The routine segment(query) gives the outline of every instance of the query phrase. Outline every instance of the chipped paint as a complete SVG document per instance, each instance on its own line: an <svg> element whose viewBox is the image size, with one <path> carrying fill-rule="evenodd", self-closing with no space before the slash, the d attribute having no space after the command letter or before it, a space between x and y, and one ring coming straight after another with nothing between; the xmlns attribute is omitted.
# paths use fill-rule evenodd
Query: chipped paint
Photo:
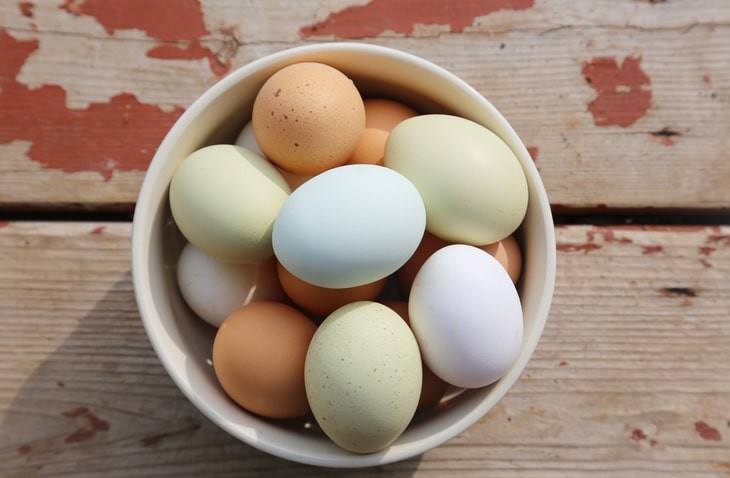
<svg viewBox="0 0 730 478"><path fill-rule="evenodd" d="M476 17L485 16L500 10L522 10L534 7L534 0L462 0L458 2L443 2L415 0L372 0L364 5L354 5L329 14L325 20L300 28L301 37L324 36L331 36L344 39L356 39L372 37L388 32L410 35L418 25L447 25L449 32L455 33L462 32L466 28L472 26Z"/></svg>
<svg viewBox="0 0 730 478"><path fill-rule="evenodd" d="M38 47L38 40L17 40L5 31L0 29L0 125L0 145L19 140L32 143L27 153L29 158L47 168L59 169L66 172L97 172L106 180L110 180L114 171L145 171L155 150L170 127L183 111L179 106L165 112L159 106L140 103L131 93L121 93L112 97L108 103L91 103L86 109L69 109L66 104L66 91L59 85L45 85L38 88L30 88L15 80L24 62Z"/></svg>
<svg viewBox="0 0 730 478"><path fill-rule="evenodd" d="M597 93L597 97L588 104L588 110L593 114L594 122L597 126L616 126L627 127L644 117L651 105L652 93L649 87L651 80L640 67L641 57L628 57L619 65L615 58L605 57L598 57L584 63L582 67L582 73L586 80Z"/></svg>

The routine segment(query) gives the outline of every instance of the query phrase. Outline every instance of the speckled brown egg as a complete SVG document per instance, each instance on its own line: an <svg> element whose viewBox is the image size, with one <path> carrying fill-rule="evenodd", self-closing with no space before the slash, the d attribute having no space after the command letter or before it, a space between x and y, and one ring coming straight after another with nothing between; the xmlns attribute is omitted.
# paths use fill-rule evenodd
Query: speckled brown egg
<svg viewBox="0 0 730 478"><path fill-rule="evenodd" d="M328 65L314 62L302 62L285 67L275 73L266 81L258 93L253 106L252 119L255 138L267 158L281 168L296 174L315 174L345 163L352 154L365 127L365 111L362 97L353 82L340 71Z"/></svg>

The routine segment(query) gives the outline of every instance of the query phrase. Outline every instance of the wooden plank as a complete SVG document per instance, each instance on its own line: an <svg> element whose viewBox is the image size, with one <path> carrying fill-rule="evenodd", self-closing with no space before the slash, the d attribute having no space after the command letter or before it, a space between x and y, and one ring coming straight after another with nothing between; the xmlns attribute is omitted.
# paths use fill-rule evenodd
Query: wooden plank
<svg viewBox="0 0 730 478"><path fill-rule="evenodd" d="M268 456L240 443L210 423L182 395L166 375L149 345L136 311L129 269L130 223L41 223L11 222L0 226L0 476L47 476L256 476L260 474L296 476L457 476L581 477L592 473L601 476L730 476L730 265L730 227L558 227L558 275L553 307L543 338L522 378L490 414L450 442L417 458L375 469L345 472L301 466Z"/></svg>
<svg viewBox="0 0 730 478"><path fill-rule="evenodd" d="M657 1L471 1L447 12L431 8L438 2L419 2L419 8L410 7L407 0L393 2L341 0L300 2L295 10L288 1L230 2L219 0L130 1L121 12L97 0L59 2L2 2L0 13L0 207L130 208L135 200L145 169L167 128L194 99L227 72L267 53L308 42L347 39L386 45L415 53L446 67L476 87L504 113L533 152L553 204L566 207L669 208L722 208L730 204L730 162L726 161L730 143L730 3L709 0ZM170 14L172 9L180 20L174 23L154 21Z"/></svg>

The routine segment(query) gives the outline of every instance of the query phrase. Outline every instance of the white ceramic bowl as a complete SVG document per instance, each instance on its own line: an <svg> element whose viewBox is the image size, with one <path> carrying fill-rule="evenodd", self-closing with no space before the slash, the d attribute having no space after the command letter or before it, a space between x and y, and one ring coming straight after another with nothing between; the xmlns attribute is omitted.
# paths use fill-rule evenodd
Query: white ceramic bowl
<svg viewBox="0 0 730 478"><path fill-rule="evenodd" d="M445 442L478 421L503 397L524 369L540 338L548 313L553 293L556 255L553 223L547 197L536 168L521 140L507 121L481 94L449 72L423 59L401 51L362 43L321 43L285 50L254 61L234 71L207 90L185 111L163 140L148 169L137 201L133 224L132 261L134 289L141 317L153 347L167 371L179 388L198 409L221 428L244 442L265 452L297 462L330 467L359 467L384 464L413 457ZM224 142L232 143L248 120L256 92L268 77L283 66L302 61L320 61L339 69L352 78L364 96L384 96L399 99L424 113L441 112L462 116L478 122L495 132L512 148L524 168L529 186L529 207L519 234L524 256L524 267L519 287L524 313L524 342L518 359L503 378L489 387L464 392L430 413L419 414L403 434L390 446L376 453L361 455L345 451L329 440L317 427L313 419L282 421L266 420L242 410L227 397L217 382L210 361L214 330L192 314L183 302L175 278L175 264L184 241L172 220L168 204L168 186L178 164L191 152L205 145Z"/></svg>

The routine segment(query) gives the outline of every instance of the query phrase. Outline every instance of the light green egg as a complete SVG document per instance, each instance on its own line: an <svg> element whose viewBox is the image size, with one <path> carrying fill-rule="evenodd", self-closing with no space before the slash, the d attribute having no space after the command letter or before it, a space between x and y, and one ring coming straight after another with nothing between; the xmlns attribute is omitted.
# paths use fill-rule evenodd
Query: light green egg
<svg viewBox="0 0 730 478"><path fill-rule="evenodd" d="M319 327L310 344L305 362L305 382L307 397L316 421L328 437L341 447L356 453L372 453L387 447L406 429L416 410L422 386L422 367L419 349L415 337L403 319L393 310L379 303L363 301L343 306L328 316Z"/></svg>
<svg viewBox="0 0 730 478"><path fill-rule="evenodd" d="M528 185L520 162L505 142L490 130L468 119L444 114L429 114L406 119L393 129L387 140L384 159L386 166L399 172L412 182L421 195L425 205L427 218L426 229L431 233L447 241L478 246L497 242L514 232L521 223L526 213L528 201Z"/></svg>
<svg viewBox="0 0 730 478"><path fill-rule="evenodd" d="M250 263L273 255L271 235L274 221L291 191L286 181L274 166L261 156L246 148L225 144L206 146L197 150L185 158L176 170L170 185L169 198L173 219L185 238L196 247L210 256L225 262L238 263Z"/></svg>

